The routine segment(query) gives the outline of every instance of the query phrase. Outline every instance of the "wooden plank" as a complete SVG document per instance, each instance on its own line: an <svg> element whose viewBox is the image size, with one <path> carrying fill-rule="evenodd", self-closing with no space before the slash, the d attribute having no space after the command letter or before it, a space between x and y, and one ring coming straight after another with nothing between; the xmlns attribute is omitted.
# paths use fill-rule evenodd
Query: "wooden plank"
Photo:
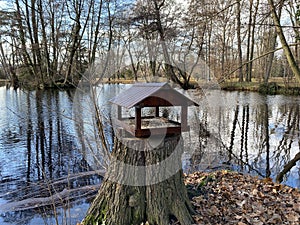
<svg viewBox="0 0 300 225"><path fill-rule="evenodd" d="M164 128L155 128L147 129L135 130L135 136L138 137L148 137L154 135L165 135L176 134L180 134L182 130L181 131L181 127L168 127Z"/></svg>
<svg viewBox="0 0 300 225"><path fill-rule="evenodd" d="M118 111L117 112L118 116L117 114L117 117L119 120L122 119L122 107L118 105L117 108Z"/></svg>
<svg viewBox="0 0 300 225"><path fill-rule="evenodd" d="M135 120L135 129L137 130L141 130L141 108L139 107L135 107L135 115L136 113L135 117L136 115Z"/></svg>
<svg viewBox="0 0 300 225"><path fill-rule="evenodd" d="M155 109L155 117L159 117L159 106L156 106Z"/></svg>
<svg viewBox="0 0 300 225"><path fill-rule="evenodd" d="M122 128L133 136L140 138L144 137L148 137L151 135L163 135L180 134L178 133L189 131L190 127L189 126L183 127L180 126L181 124L175 121L168 120L168 122L176 126L171 127L168 127L167 124L163 127L151 128L144 128L136 129L135 124L130 124L130 120L128 118L127 120L123 118L124 119L120 120L114 119L114 124ZM134 121L136 120L130 119Z"/></svg>
<svg viewBox="0 0 300 225"><path fill-rule="evenodd" d="M185 105L186 106L181 106L181 125L184 130L187 126L187 117L188 113L187 110L187 106Z"/></svg>

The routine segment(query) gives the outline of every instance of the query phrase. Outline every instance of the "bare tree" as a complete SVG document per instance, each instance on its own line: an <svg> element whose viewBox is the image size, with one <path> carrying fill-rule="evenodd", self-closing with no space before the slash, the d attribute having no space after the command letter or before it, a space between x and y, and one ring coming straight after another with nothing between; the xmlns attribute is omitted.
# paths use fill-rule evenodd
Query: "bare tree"
<svg viewBox="0 0 300 225"><path fill-rule="evenodd" d="M300 70L295 59L293 54L289 46L280 23L280 17L276 10L276 6L273 0L268 0L271 10L271 13L275 27L284 51L284 53L287 58L289 65L295 76L298 81L299 83L300 81Z"/></svg>
<svg viewBox="0 0 300 225"><path fill-rule="evenodd" d="M186 73L182 73L182 70L175 68L172 62L170 46L172 46L172 40L175 40L177 38L180 31L179 26L180 19L182 15L180 9L177 9L173 1L157 0L152 1L138 1L135 7L136 16L132 19L142 24L140 27L141 31L146 39L153 42L149 46L153 47L154 40L158 40L164 60L164 66L165 72L167 77L175 83L180 85L184 89L188 89L190 86L188 77ZM155 54L153 54L153 49L149 48L150 62L152 73L155 73L156 62L155 58Z"/></svg>
<svg viewBox="0 0 300 225"><path fill-rule="evenodd" d="M248 26L247 45L247 56L246 58L249 63L246 64L246 80L247 82L251 82L252 77L252 73L253 63L252 61L254 56L255 38L255 33L257 17L259 1L261 0L256 0L256 4L255 5L253 0L250 0L249 3L249 15Z"/></svg>
<svg viewBox="0 0 300 225"><path fill-rule="evenodd" d="M288 1L288 3L286 6L286 11L288 12L290 20L291 20L293 27L295 43L295 57L299 67L300 63L300 59L299 61L300 53L300 13L300 6L298 1L298 4L296 0L290 0L292 1Z"/></svg>
<svg viewBox="0 0 300 225"><path fill-rule="evenodd" d="M244 78L243 73L243 60L242 45L241 28L241 0L237 0L236 10L237 20L236 18L237 26L236 30L237 32L238 53L238 57L239 71L239 81L242 82L243 82Z"/></svg>
<svg viewBox="0 0 300 225"><path fill-rule="evenodd" d="M15 12L7 12L4 11L0 12L0 22L1 26L0 33L0 62L6 78L10 80L12 86L16 89L19 87L19 81L16 70L17 70L18 65L17 60L16 61L18 52L15 44L8 45L9 42L14 43L16 42L15 25L12 21L15 16ZM10 52L10 54L7 53Z"/></svg>
<svg viewBox="0 0 300 225"><path fill-rule="evenodd" d="M34 64L28 52L27 47L27 42L25 34L26 33L25 29L23 25L23 21L22 16L23 18L23 13L21 7L19 3L19 0L15 0L16 8L16 19L18 31L18 35L20 40L21 50L22 59L24 64L25 68L29 74L36 75L36 72Z"/></svg>
<svg viewBox="0 0 300 225"><path fill-rule="evenodd" d="M264 79L264 83L268 83L269 78L271 74L274 58L275 53L274 50L276 49L277 43L277 34L276 30L270 27L269 28L267 37L268 36L272 38L265 39L267 47L267 51L272 51L266 58L265 70ZM281 14L284 1L281 1L279 5L278 6L278 15L280 19L281 15Z"/></svg>
<svg viewBox="0 0 300 225"><path fill-rule="evenodd" d="M89 64L91 64L95 62L96 58L97 48L99 45L100 40L99 40L101 33L101 19L103 7L103 0L100 0L99 4L96 4L96 1L94 0L89 3L92 5L91 14L92 12L90 24L89 39Z"/></svg>

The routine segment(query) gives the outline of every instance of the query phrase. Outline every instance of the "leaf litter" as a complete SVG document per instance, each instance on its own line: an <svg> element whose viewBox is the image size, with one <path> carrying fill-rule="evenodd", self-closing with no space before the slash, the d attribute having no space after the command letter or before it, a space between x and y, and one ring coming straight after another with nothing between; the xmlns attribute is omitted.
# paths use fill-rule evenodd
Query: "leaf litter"
<svg viewBox="0 0 300 225"><path fill-rule="evenodd" d="M193 225L286 225L300 225L300 190L278 183L274 183L271 178L266 178L262 179L249 175L226 170L221 170L212 172L196 172L191 174L185 175L185 182L191 202L195 210L193 217L195 222ZM172 225L179 225L179 221L173 221ZM140 225L150 225L146 221Z"/></svg>
<svg viewBox="0 0 300 225"><path fill-rule="evenodd" d="M271 178L260 179L250 175L224 170L212 172L196 172L185 176L185 181L191 202L194 207L196 212L194 216L195 224L204 225L225 225L229 224L246 225L283 224L296 225L300 225L300 190L281 184L273 182Z"/></svg>

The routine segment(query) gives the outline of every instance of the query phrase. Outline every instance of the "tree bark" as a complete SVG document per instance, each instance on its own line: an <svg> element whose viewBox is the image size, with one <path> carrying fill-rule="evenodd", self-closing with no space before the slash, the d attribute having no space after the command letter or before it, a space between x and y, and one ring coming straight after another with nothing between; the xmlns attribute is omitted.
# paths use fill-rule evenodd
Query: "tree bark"
<svg viewBox="0 0 300 225"><path fill-rule="evenodd" d="M180 223L185 225L192 224L193 220L191 216L193 210L189 201L183 180L183 173L181 167L182 141L181 135L174 135L169 137L165 137L158 146L152 148L148 139L127 138L121 140L116 137L112 157L112 161L97 196L91 205L83 222L84 225L102 224L105 220L105 225L123 225L140 224L147 221L151 224L165 225L170 224L170 219L177 219ZM172 163L166 163L170 158ZM177 167L181 169L176 171Z"/></svg>

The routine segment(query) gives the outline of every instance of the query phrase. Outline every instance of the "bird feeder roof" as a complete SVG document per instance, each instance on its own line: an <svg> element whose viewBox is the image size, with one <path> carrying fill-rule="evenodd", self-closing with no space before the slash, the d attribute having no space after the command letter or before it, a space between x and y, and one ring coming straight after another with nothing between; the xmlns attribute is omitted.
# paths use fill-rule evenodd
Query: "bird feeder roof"
<svg viewBox="0 0 300 225"><path fill-rule="evenodd" d="M130 108L139 106L144 107L142 106L180 106L185 105L190 106L192 105L199 106L198 104L186 96L174 89L167 83L137 83L133 85L128 89L111 99L110 102L112 103L129 109ZM157 101L158 99L162 99L162 101ZM149 105L149 101L151 104Z"/></svg>

